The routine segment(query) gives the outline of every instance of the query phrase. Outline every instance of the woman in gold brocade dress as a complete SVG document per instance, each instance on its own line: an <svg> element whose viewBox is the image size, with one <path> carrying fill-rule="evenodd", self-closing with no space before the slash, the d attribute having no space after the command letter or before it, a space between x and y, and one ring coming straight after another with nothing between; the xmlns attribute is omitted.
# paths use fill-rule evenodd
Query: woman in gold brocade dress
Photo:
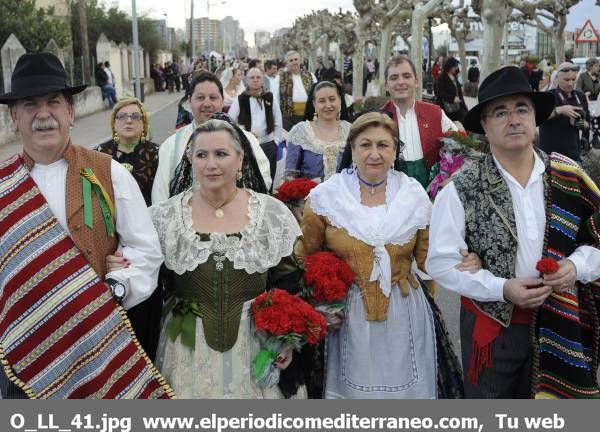
<svg viewBox="0 0 600 432"><path fill-rule="evenodd" d="M348 294L344 315L327 316L330 326L328 330L325 393L325 398L431 398L460 396L461 382L458 364L453 353L444 351L443 322L426 286L417 279L412 268L413 259L423 271L428 248L428 226L432 207L427 194L417 181L394 169L394 162L398 152L397 131L394 122L384 114L372 112L364 115L355 121L347 139L352 152L353 166L336 174L312 190L306 205L301 225L303 236L296 245L295 252L299 259L325 248L350 264L356 278ZM444 390L439 388L438 366L440 358L444 358L443 372L450 370L447 380L452 381L451 385L443 384Z"/></svg>

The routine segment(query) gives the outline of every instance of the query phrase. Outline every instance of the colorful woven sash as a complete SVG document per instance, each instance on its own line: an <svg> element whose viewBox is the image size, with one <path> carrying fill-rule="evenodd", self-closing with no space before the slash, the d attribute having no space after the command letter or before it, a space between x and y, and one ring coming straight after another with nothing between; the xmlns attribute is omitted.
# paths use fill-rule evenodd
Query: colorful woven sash
<svg viewBox="0 0 600 432"><path fill-rule="evenodd" d="M596 282L585 285L577 285L568 291L553 294L547 299L538 312L536 336L538 348L535 352L533 392L536 399L559 398L600 398L600 391L596 377L598 341L598 311L594 301L594 294L600 292L600 284ZM550 216L547 224L545 255L560 260L570 255L580 242L587 242L597 245L600 234L596 225L599 219L600 191L580 168L572 161L553 152L551 159L551 203L548 211Z"/></svg>
<svg viewBox="0 0 600 432"><path fill-rule="evenodd" d="M26 168L21 157L15 156L0 164L0 360L9 378L31 398L170 398L175 395L143 351L134 336L124 310L115 302L106 286L95 273L63 227L59 224Z"/></svg>

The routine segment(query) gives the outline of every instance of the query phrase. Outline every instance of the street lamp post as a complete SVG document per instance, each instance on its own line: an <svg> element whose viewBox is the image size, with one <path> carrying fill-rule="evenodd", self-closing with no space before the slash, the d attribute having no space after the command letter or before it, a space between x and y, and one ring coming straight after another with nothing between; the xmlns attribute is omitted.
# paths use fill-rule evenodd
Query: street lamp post
<svg viewBox="0 0 600 432"><path fill-rule="evenodd" d="M428 74L427 91L429 94L433 94L433 88L432 63L433 40L432 29L432 23L433 17L428 17L429 33L429 38L428 61Z"/></svg>
<svg viewBox="0 0 600 432"><path fill-rule="evenodd" d="M168 13L164 13L163 15L165 19L165 23L164 30L163 39L166 45L167 50L172 50L171 42L168 27Z"/></svg>
<svg viewBox="0 0 600 432"><path fill-rule="evenodd" d="M195 1L191 0L190 11L190 30L189 32L190 36L189 45L190 54L189 52L190 57L190 61L193 61L195 54L195 49L194 28L194 2Z"/></svg>
<svg viewBox="0 0 600 432"><path fill-rule="evenodd" d="M134 76L135 74L134 80L135 86L134 84L135 93L136 97L142 99L141 91L140 76L139 48L138 29L137 17L136 6L136 0L132 0L132 30L133 36Z"/></svg>
<svg viewBox="0 0 600 432"><path fill-rule="evenodd" d="M221 5L226 3L226 1L218 1L212 2L209 0L206 1L207 11L207 30L208 28L207 37L207 41L209 60L209 64L210 64L211 42L211 35L210 14L210 7L212 6Z"/></svg>

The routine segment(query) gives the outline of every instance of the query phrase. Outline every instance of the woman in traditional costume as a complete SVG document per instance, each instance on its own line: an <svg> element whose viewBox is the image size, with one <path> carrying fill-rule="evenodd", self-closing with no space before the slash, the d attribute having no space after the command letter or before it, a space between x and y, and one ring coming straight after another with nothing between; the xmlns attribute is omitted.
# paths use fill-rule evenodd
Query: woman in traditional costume
<svg viewBox="0 0 600 432"><path fill-rule="evenodd" d="M260 347L251 325L250 307L255 297L272 287L297 289L299 272L291 256L295 240L301 233L297 222L284 204L268 195L250 146L241 130L224 120L211 119L199 127L190 138L187 151L188 158L182 161L172 186L174 197L151 208L152 216L160 238L166 266L170 274L167 293L166 313L158 349L157 365L181 398L278 398L305 395L304 387L300 386L292 353L289 349L279 353L275 366L283 369L278 387L264 388L257 385L251 373L252 360Z"/></svg>
<svg viewBox="0 0 600 432"><path fill-rule="evenodd" d="M314 88L306 108L305 121L297 124L291 129L287 137L287 148L285 178L304 177L320 182L335 174L351 125L346 119L347 113L341 87L330 81L320 81Z"/></svg>
<svg viewBox="0 0 600 432"><path fill-rule="evenodd" d="M221 80L223 86L224 106L224 111L227 112L237 97L245 91L245 87L243 83L243 74L241 69L237 68L228 68L222 73Z"/></svg>
<svg viewBox="0 0 600 432"><path fill-rule="evenodd" d="M149 119L147 111L139 99L135 98L123 98L115 105L110 116L110 125L113 137L108 141L99 145L96 150L108 154L127 169L135 179L141 191L147 206L151 206L151 194L153 182L158 166L158 146L148 139L149 129ZM162 312L162 298L160 290L154 290L152 294L148 299L127 311L130 320L137 338L149 357L154 360L156 353L160 328L160 319ZM119 252L119 258L126 264L124 259Z"/></svg>
<svg viewBox="0 0 600 432"><path fill-rule="evenodd" d="M114 107L110 117L110 123L112 138L96 147L98 151L111 155L113 159L120 163L131 173L138 184L147 205L151 206L151 194L152 186L158 165L158 146L149 140L149 117L146 109L139 99L133 97L121 99Z"/></svg>
<svg viewBox="0 0 600 432"><path fill-rule="evenodd" d="M458 362L449 344L440 313L429 292L433 288L423 284L412 271L413 259L423 271L428 248L428 225L432 206L425 191L417 181L394 169L398 146L396 124L384 114L372 112L358 118L349 133L348 144L351 148L353 164L311 190L305 209L301 226L303 233L294 250L299 259L326 248L348 263L354 272L355 280L347 296L344 313L327 317L330 324L326 346L325 398L418 398L461 397L462 383Z"/></svg>

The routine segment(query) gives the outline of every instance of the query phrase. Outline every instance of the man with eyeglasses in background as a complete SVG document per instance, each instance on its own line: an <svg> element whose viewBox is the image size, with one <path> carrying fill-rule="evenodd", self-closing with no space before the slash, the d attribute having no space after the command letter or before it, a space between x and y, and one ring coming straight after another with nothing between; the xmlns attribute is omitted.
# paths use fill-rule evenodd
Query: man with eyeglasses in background
<svg viewBox="0 0 600 432"><path fill-rule="evenodd" d="M548 93L532 91L527 78L515 65L492 72L481 84L478 104L467 113L463 124L468 131L487 135L491 152L462 171L436 196L431 219L426 267L429 275L441 286L461 294L460 328L463 366L465 373L465 397L470 398L577 398L600 396L594 365L598 365L598 313L594 296L599 290L594 282L600 275L600 212L600 191L574 161L554 152L550 157L534 147L536 125L543 124L554 110L554 96ZM461 249L468 249L480 257L483 268L473 273L460 271ZM558 270L541 276L536 266L542 257L551 257Z"/></svg>
<svg viewBox="0 0 600 432"><path fill-rule="evenodd" d="M581 149L588 144L586 138L589 127L589 119L588 102L584 93L575 89L578 67L571 62L564 62L557 69L557 79L558 87L547 92L553 95L555 102L555 109L549 118L539 129L539 147L549 155L553 152L560 153L581 164Z"/></svg>

